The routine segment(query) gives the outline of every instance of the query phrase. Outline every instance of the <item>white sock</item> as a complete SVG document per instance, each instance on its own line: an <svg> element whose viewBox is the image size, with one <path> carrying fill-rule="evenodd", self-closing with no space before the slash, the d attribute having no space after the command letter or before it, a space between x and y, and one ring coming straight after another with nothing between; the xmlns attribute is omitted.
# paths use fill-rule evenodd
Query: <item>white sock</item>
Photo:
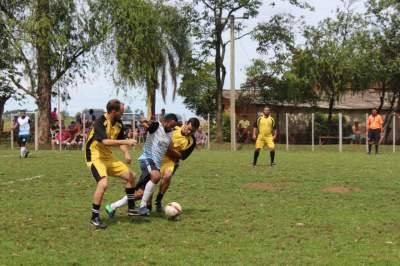
<svg viewBox="0 0 400 266"><path fill-rule="evenodd" d="M155 189L156 185L156 184L151 181L151 180L146 184L145 189L142 198L142 200L140 204L140 207L144 207L147 206L147 203L149 199L153 193Z"/></svg>
<svg viewBox="0 0 400 266"><path fill-rule="evenodd" d="M21 157L23 157L25 153L25 147L21 147L20 154L21 152Z"/></svg>
<svg viewBox="0 0 400 266"><path fill-rule="evenodd" d="M126 205L127 205L128 201L126 194L124 197L117 201L111 204L110 205L113 210L115 210Z"/></svg>

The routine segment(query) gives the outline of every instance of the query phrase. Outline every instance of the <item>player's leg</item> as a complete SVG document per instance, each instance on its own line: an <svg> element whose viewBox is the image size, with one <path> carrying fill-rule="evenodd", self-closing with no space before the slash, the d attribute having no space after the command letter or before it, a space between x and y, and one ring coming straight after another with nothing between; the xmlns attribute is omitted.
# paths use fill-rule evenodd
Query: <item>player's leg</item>
<svg viewBox="0 0 400 266"><path fill-rule="evenodd" d="M157 212L162 212L163 208L162 207L162 200L169 187L174 171L174 167L172 165L172 169L171 167L166 168L163 172L162 170L162 182L160 186L159 192L156 198L156 208Z"/></svg>
<svg viewBox="0 0 400 266"><path fill-rule="evenodd" d="M270 165L273 166L275 165L275 144L272 136L266 139L266 143L268 148L270 151Z"/></svg>
<svg viewBox="0 0 400 266"><path fill-rule="evenodd" d="M106 224L100 219L100 215L99 215L101 203L102 203L103 197L108 185L108 180L107 176L106 167L101 163L99 162L95 164L93 162L90 167L91 172L97 183L96 189L93 195L92 204L92 215L90 223L96 227L97 228L104 229L106 228Z"/></svg>
<svg viewBox="0 0 400 266"><path fill-rule="evenodd" d="M147 183L145 187L141 203L140 204L139 213L142 215L147 215L149 214L149 210L147 207L149 200L155 189L157 183L160 181L161 177L160 170L157 168L152 160L144 160L140 162L144 164L143 166L147 168L150 173L150 179ZM142 164L141 167L142 169Z"/></svg>
<svg viewBox="0 0 400 266"><path fill-rule="evenodd" d="M258 136L256 141L254 154L253 159L253 166L256 166L257 162L260 152L260 150L264 147L264 143L262 137Z"/></svg>

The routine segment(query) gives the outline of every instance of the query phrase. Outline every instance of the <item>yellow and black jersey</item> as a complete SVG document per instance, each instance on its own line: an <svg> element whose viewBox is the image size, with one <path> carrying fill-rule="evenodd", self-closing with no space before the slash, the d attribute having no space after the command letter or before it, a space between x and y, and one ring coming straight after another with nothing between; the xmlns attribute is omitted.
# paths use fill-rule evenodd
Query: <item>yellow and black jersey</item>
<svg viewBox="0 0 400 266"><path fill-rule="evenodd" d="M185 160L191 154L194 149L196 145L195 137L191 135L187 136L182 135L182 127L175 127L175 128L172 135L172 143L173 149L174 149L182 154L182 160Z"/></svg>
<svg viewBox="0 0 400 266"><path fill-rule="evenodd" d="M120 120L115 121L114 123L109 119L107 114L103 114L100 118L96 119L88 135L86 146L86 157L87 163L98 159L103 160L109 160L113 158L112 154L112 150L110 146L107 146L102 143L102 140L107 139L125 139L125 132L122 121Z"/></svg>
<svg viewBox="0 0 400 266"><path fill-rule="evenodd" d="M255 123L254 122L254 127L258 129L258 134L259 136L268 137L273 135L276 128L274 119L269 115L268 117L267 117L263 115L259 117L258 117Z"/></svg>

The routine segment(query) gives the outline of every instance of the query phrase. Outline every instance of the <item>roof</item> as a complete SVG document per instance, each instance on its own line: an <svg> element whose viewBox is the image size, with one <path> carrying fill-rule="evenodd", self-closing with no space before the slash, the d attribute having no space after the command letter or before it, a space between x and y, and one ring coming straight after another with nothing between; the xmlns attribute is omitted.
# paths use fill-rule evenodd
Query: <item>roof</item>
<svg viewBox="0 0 400 266"><path fill-rule="evenodd" d="M339 102L336 103L333 109L336 110L369 110L380 105L380 99L379 90L371 89L363 93L359 93L355 94L351 92L349 92L342 97ZM297 104L287 103L282 104L266 103L260 99L252 98L252 104L261 105L268 104L272 106L278 106L292 108L306 108L329 109L329 101L319 101L314 105L307 103L301 103ZM252 96L257 97L253 91L239 91L239 89L236 93L236 99L238 99L240 95ZM386 110L390 109L390 102L387 95L385 99L384 105L382 109ZM230 98L230 90L223 90L223 98L228 99Z"/></svg>

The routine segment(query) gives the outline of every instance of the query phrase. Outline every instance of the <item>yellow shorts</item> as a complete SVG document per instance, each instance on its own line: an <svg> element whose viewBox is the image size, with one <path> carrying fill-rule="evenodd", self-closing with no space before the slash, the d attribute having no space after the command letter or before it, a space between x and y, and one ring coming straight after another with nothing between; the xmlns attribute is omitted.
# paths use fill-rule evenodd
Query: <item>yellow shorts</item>
<svg viewBox="0 0 400 266"><path fill-rule="evenodd" d="M264 137L262 136L258 136L256 142L256 149L261 149L267 146L269 150L273 150L275 149L275 145L274 141L273 136Z"/></svg>
<svg viewBox="0 0 400 266"><path fill-rule="evenodd" d="M122 162L115 159L110 159L112 160L95 160L91 162L88 162L87 165L91 171L91 172L93 176L97 182L103 177L112 176L120 177L121 176L125 173L129 171L129 168Z"/></svg>
<svg viewBox="0 0 400 266"><path fill-rule="evenodd" d="M172 174L175 166L175 162L171 160L168 158L163 158L162 162L161 163L161 170L160 168L161 177L164 177L167 171L168 172L171 174Z"/></svg>

